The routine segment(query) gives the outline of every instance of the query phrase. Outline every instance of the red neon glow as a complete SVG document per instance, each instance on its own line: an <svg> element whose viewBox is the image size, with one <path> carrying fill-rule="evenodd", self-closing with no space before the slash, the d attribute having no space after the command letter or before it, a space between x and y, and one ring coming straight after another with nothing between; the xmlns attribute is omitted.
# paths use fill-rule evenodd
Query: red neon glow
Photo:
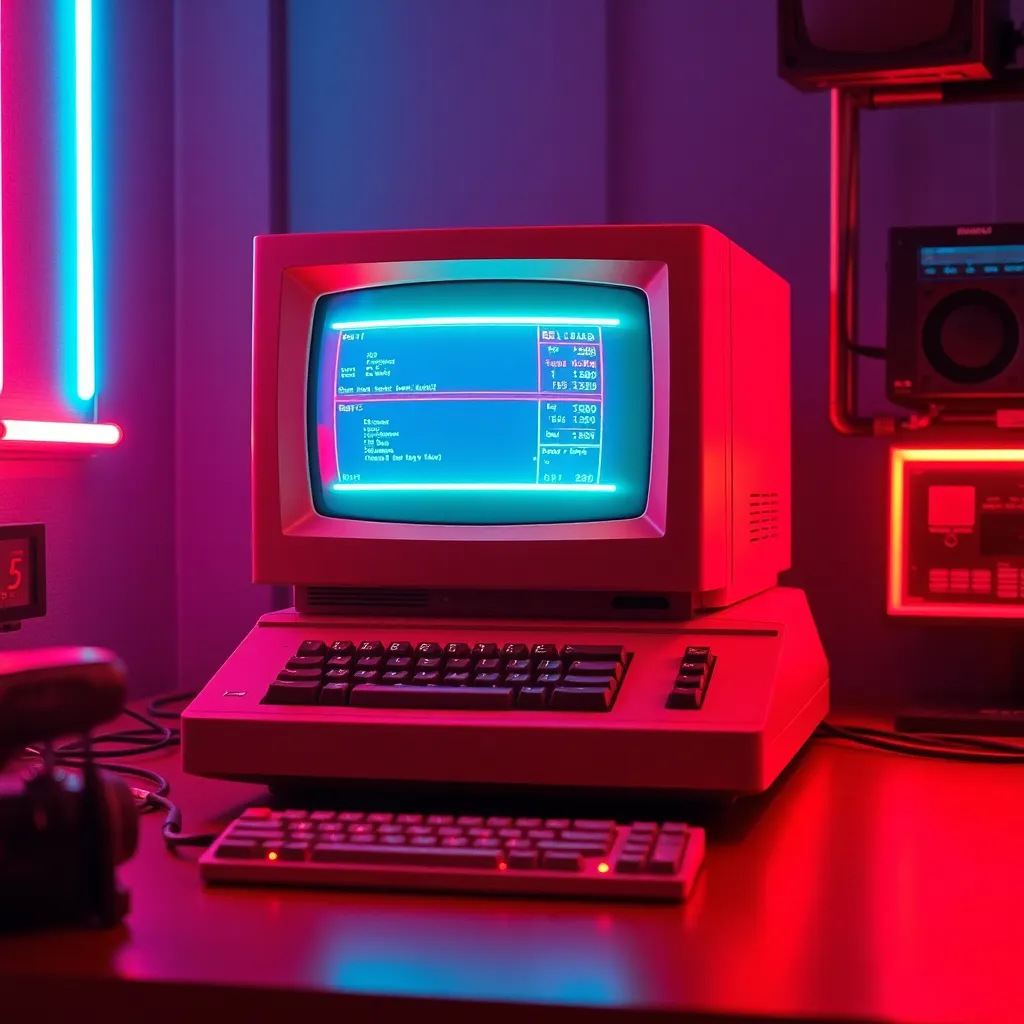
<svg viewBox="0 0 1024 1024"><path fill-rule="evenodd" d="M907 463L926 463L933 466L994 463L1024 463L1024 448L974 448L916 449L892 448L890 464L890 497L889 558L887 592L887 611L892 615L945 618L1024 618L1024 605L1001 605L994 603L908 602L906 598Z"/></svg>
<svg viewBox="0 0 1024 1024"><path fill-rule="evenodd" d="M119 443L122 437L122 431L117 425L110 423L89 423L1 419L0 424L0 445L7 443L46 443L113 446Z"/></svg>

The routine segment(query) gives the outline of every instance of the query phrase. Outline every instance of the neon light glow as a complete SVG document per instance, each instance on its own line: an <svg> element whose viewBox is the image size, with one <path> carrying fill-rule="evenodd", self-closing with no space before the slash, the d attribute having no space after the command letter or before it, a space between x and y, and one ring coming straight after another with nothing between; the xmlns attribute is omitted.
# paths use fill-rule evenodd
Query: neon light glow
<svg viewBox="0 0 1024 1024"><path fill-rule="evenodd" d="M614 493L617 487L612 484L558 484L514 483L379 483L369 484L347 483L337 483L331 486L333 491L388 491L392 492L413 491L417 492L442 491L464 492L469 491L492 492L500 491L509 492L563 492Z"/></svg>
<svg viewBox="0 0 1024 1024"><path fill-rule="evenodd" d="M95 342L95 290L93 192L92 0L75 0L75 114L77 329L76 353L77 361L77 396L84 401L92 400L96 393Z"/></svg>
<svg viewBox="0 0 1024 1024"><path fill-rule="evenodd" d="M946 602L940 603L908 602L906 598L907 578L907 555L906 542L908 507L906 470L909 463L927 464L936 466L974 464L1024 464L1024 449L954 449L910 449L892 448L890 460L890 493L889 560L887 587L887 610L890 615L944 618L1024 618L1024 606L990 603Z"/></svg>
<svg viewBox="0 0 1024 1024"><path fill-rule="evenodd" d="M331 324L331 330L356 330L382 328L457 326L549 326L584 326L615 327L620 325L620 320L616 318L595 318L554 316L548 317L540 315L537 316L448 316L365 320L336 322Z"/></svg>
<svg viewBox="0 0 1024 1024"><path fill-rule="evenodd" d="M122 433L118 425L106 423L57 422L4 419L0 421L0 442L54 443L83 445L114 446L121 440Z"/></svg>

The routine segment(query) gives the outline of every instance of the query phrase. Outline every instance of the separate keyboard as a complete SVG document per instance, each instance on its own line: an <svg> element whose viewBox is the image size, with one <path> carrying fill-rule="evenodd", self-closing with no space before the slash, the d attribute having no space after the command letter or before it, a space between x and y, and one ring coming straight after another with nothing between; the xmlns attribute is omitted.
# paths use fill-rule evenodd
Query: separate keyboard
<svg viewBox="0 0 1024 1024"><path fill-rule="evenodd" d="M450 710L609 711L613 706L633 656L622 645L493 643L448 643L338 639L332 642L305 639L270 684L262 703L276 705L309 705ZM707 647L689 647L682 658L668 707L693 710L701 706L715 660Z"/></svg>
<svg viewBox="0 0 1024 1024"><path fill-rule="evenodd" d="M469 816L290 810L281 811L250 807L226 829L200 859L202 877L209 882L367 889L391 889L676 901L688 898L704 858L705 831L682 823L638 822L623 826L607 820Z"/></svg>

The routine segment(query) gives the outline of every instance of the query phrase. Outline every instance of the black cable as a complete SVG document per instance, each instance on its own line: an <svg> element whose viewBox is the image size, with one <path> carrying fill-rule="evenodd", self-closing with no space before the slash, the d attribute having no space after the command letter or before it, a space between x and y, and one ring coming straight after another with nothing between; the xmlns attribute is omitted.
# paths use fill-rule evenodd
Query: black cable
<svg viewBox="0 0 1024 1024"><path fill-rule="evenodd" d="M839 726L829 722L822 722L817 731L821 737L836 739L895 753L959 762L1005 764L1024 764L1024 747L978 737L948 736L941 734L904 734L863 726Z"/></svg>

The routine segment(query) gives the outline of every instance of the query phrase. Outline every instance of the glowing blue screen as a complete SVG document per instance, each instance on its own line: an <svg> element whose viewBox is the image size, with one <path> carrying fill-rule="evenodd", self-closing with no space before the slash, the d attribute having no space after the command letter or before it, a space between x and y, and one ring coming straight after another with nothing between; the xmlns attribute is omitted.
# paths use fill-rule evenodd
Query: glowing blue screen
<svg viewBox="0 0 1024 1024"><path fill-rule="evenodd" d="M373 521L451 524L532 524L630 519L642 515L648 499L652 435L652 365L648 302L642 290L617 285L525 280L400 283L322 296L315 312L310 377L310 465L315 507L321 515Z"/></svg>

